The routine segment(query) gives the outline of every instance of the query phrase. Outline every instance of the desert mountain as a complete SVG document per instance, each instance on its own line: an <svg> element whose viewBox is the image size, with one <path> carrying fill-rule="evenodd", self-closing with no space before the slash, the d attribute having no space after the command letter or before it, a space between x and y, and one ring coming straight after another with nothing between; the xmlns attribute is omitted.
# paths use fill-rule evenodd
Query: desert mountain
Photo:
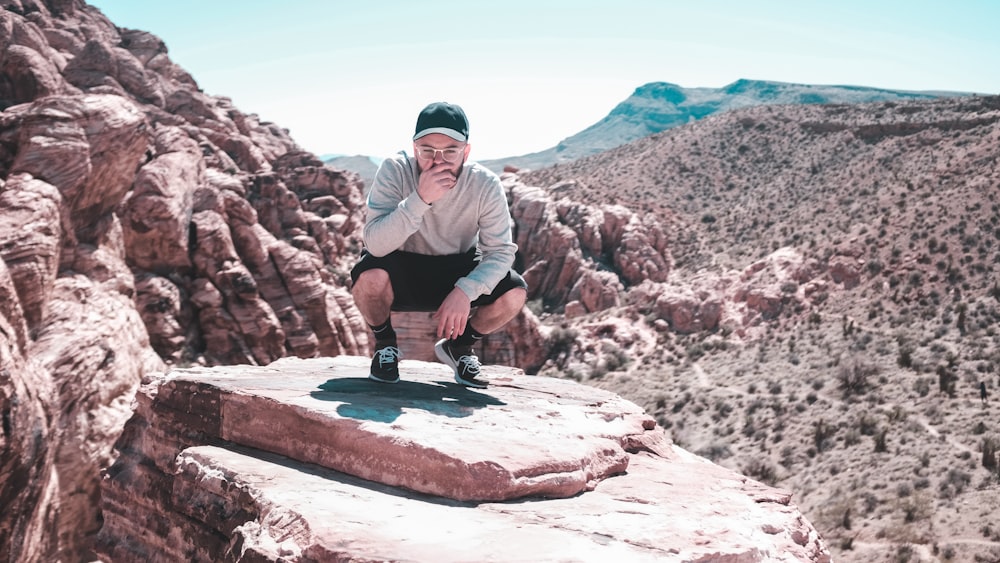
<svg viewBox="0 0 1000 563"><path fill-rule="evenodd" d="M536 153L493 160L483 161L484 165L499 172L507 165L522 169L537 169L568 162L613 148L661 131L698 120L717 113L758 105L836 104L931 99L936 97L964 95L952 92L914 92L854 86L794 84L770 81L741 79L721 88L687 88L665 82L654 82L638 87L631 96L619 104L601 121L561 141L557 146Z"/></svg>
<svg viewBox="0 0 1000 563"><path fill-rule="evenodd" d="M380 162L377 158L361 155L348 156L344 155L320 156L323 162L335 168L353 172L359 175L362 181L365 186L370 186L377 171Z"/></svg>
<svg viewBox="0 0 1000 563"><path fill-rule="evenodd" d="M645 406L686 447L721 463L800 493L799 501L844 561L905 560L993 560L1000 556L1000 537L993 522L1000 486L996 451L1000 436L996 405L1000 378L1000 97L963 97L857 104L757 106L714 115L572 163L524 174L520 179L565 205L617 206L633 211L647 224L660 224L672 260L668 275L630 282L619 274L620 305L585 315L575 303L535 301L542 324L561 322L569 331L604 324L599 342L575 337L540 373L559 373L619 392ZM605 250L595 246L585 255L604 272L624 271ZM659 330L653 341L642 345L643 326ZM577 229L572 214L564 214L566 224ZM630 318L627 327L612 322Z"/></svg>

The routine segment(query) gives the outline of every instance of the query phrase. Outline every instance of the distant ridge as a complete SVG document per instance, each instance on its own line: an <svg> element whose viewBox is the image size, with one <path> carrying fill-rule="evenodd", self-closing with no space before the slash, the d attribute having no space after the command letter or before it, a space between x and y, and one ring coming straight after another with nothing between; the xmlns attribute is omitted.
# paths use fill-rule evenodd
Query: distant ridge
<svg viewBox="0 0 1000 563"><path fill-rule="evenodd" d="M381 159L364 155L356 155L352 156L327 154L320 157L323 162L336 168L351 171L359 174L364 182L366 187L369 187L381 162Z"/></svg>
<svg viewBox="0 0 1000 563"><path fill-rule="evenodd" d="M686 124L713 114L749 106L801 104L853 104L869 102L911 100L974 95L970 93L935 91L906 91L842 85L809 85L745 79L741 79L721 88L686 88L667 82L648 83L636 89L630 97L616 106L605 118L584 130L562 140L557 146L535 153L480 162L498 173L507 165L523 169L537 169L568 162L613 148L670 128Z"/></svg>

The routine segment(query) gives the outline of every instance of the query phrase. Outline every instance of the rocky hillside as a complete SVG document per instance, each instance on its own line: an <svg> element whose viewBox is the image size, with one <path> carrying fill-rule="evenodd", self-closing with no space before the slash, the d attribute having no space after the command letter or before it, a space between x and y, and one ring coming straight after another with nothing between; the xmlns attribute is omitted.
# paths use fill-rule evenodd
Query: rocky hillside
<svg viewBox="0 0 1000 563"><path fill-rule="evenodd" d="M523 175L521 180L559 201L631 209L644 223L660 225L673 262L664 280L629 281L603 253L588 255L603 271L618 272L620 305L582 315L577 307L538 299L531 304L543 324L563 323L567 345L540 370L612 389L644 405L686 448L796 492L806 512L834 547L836 560L996 560L1000 553L1000 535L993 520L1000 488L996 453L1000 438L996 401L1000 400L1000 151L1000 97L975 97L852 105L754 107L714 116L576 162Z"/></svg>
<svg viewBox="0 0 1000 563"><path fill-rule="evenodd" d="M239 111L226 99L204 95L193 78L170 61L165 44L146 32L120 29L80 0L4 0L0 14L0 272L0 410L4 416L0 462L0 550L9 561L92 560L89 546L100 525L99 474L113 459L111 446L121 431L140 379L177 362L265 364L287 355L317 356L368 352L366 330L342 281L358 250L363 201L358 178L330 168L299 149L284 129Z"/></svg>
<svg viewBox="0 0 1000 563"><path fill-rule="evenodd" d="M10 561L91 560L93 539L101 523L99 476L115 459L112 445L121 432L140 381L175 365L265 365L285 356L312 357L370 354L369 334L344 284L360 250L364 185L357 176L325 166L313 155L302 151L280 126L241 112L226 98L204 95L194 78L172 62L162 41L147 32L118 28L82 0L5 0L0 3L0 261L0 403L3 448L0 458L0 545ZM546 207L547 197L529 190L518 196L539 236L551 241L566 270L555 278L534 261L546 255L543 247L526 248L524 265L543 295L579 297L579 307L597 308L616 298L600 289L607 275L573 267L583 264L579 241ZM575 205L569 211L586 224L585 244L607 247L623 260L644 256L655 257L645 270L652 272L665 263L656 225L641 224L628 210ZM562 333L545 327L527 310L503 332L492 336L480 357L537 371L555 346L563 346Z"/></svg>
<svg viewBox="0 0 1000 563"><path fill-rule="evenodd" d="M845 104L853 104L881 101L925 100L943 96L967 95L953 92L912 92L855 86L811 85L741 79L721 88L686 88L666 82L649 83L636 89L631 96L616 106L605 118L584 130L561 141L557 146L536 153L482 162L492 169L499 171L508 166L524 169L538 169L571 161L608 150L656 133L726 111L760 105Z"/></svg>

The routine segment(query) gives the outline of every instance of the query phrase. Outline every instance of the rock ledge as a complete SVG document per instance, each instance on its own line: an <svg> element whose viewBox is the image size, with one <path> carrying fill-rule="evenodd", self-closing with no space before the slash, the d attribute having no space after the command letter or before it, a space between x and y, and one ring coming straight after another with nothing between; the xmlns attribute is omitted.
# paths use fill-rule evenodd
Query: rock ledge
<svg viewBox="0 0 1000 563"><path fill-rule="evenodd" d="M136 410L117 446L122 455L104 478L104 524L98 540L99 551L109 560L276 561L376 560L496 561L525 560L829 561L829 553L813 527L790 502L790 494L760 484L676 448L650 417L617 395L564 380L529 376L511 368L484 367L491 388L470 390L451 382L450 370L438 364L404 360L402 382L391 386L366 380L368 359L343 356L317 359L284 359L265 367L236 366L177 370L149 379L138 394Z"/></svg>

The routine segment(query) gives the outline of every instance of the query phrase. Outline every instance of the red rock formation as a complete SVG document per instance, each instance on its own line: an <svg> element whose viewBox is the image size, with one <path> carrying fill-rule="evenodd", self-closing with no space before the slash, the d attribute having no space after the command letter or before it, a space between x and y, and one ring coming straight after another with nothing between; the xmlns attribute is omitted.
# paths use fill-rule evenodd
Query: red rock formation
<svg viewBox="0 0 1000 563"><path fill-rule="evenodd" d="M50 533L56 522L56 505L50 500L59 494L58 477L55 472L56 430L50 422L55 416L55 391L52 379L39 365L27 359L28 328L9 269L4 260L0 260L0 409L2 416L0 472L0 544L7 553L7 560L38 561L53 550L55 540ZM6 193L5 186L0 185L0 198Z"/></svg>
<svg viewBox="0 0 1000 563"><path fill-rule="evenodd" d="M618 290L648 280L664 282L669 274L671 259L662 227L653 219L641 220L633 213L620 206L594 207L577 203L565 198L554 201L551 193L561 191L558 186L548 190L526 186L515 176L505 175L505 184L510 194L512 214L515 222L515 238L526 266L524 276L529 286L529 299L540 299L554 303L581 302L585 311L593 312L619 305Z"/></svg>
<svg viewBox="0 0 1000 563"><path fill-rule="evenodd" d="M836 283L843 285L845 289L851 289L858 286L861 282L862 262L856 258L845 256L833 256L829 262L829 271L831 279Z"/></svg>
<svg viewBox="0 0 1000 563"><path fill-rule="evenodd" d="M0 465L19 475L33 475L25 489L0 484L0 542L28 537L14 554L77 559L87 557L89 538L97 528L96 489L98 470L111 462L110 443L124 419L134 386L151 370L162 370L162 363L267 364L287 355L306 357L369 353L369 333L349 294L347 273L360 250L364 187L357 176L326 167L316 157L300 150L284 129L235 109L229 99L205 95L189 75L170 61L165 44L150 33L119 29L81 0L5 0L0 15L0 248L5 282L3 318L7 330L3 409L11 409L11 432L49 437L50 444L23 444L3 451ZM482 350L482 356L526 366L542 365L545 348L535 317L526 315Z"/></svg>
<svg viewBox="0 0 1000 563"><path fill-rule="evenodd" d="M355 177L324 167L315 157L302 153L284 130L238 111L229 100L205 95L187 73L171 62L164 43L149 33L118 29L94 9L77 0L5 0L0 15L0 183L0 322L3 329L0 406L4 414L4 449L0 457L0 545L11 546L11 560L85 560L99 523L97 476L113 460L111 445L127 416L132 395L142 376L163 369L162 360L265 364L286 355L312 356L367 352L366 328L345 287L345 273L358 249L363 187Z"/></svg>
<svg viewBox="0 0 1000 563"><path fill-rule="evenodd" d="M105 479L104 522L98 545L103 557L117 561L235 560L240 561L398 560L444 561L563 560L658 561L662 559L748 561L775 560L829 562L829 552L811 525L803 519L786 492L766 487L673 447L661 428L636 406L611 393L560 379L530 377L510 368L486 368L490 389L472 390L452 384L447 367L404 360L401 382L389 388L367 380L367 359L342 357L331 359L284 359L266 368L236 367L180 370L151 379L138 395L138 407L119 444L122 454Z"/></svg>
<svg viewBox="0 0 1000 563"><path fill-rule="evenodd" d="M127 265L121 227L114 210L131 184L138 160L145 149L144 119L133 103L117 96L76 94L50 97L4 111L0 138L14 157L3 166L8 172L0 199L0 257L7 267L13 300L5 314L8 321L24 327L11 343L12 360L3 362L12 386L4 395L4 412L19 405L49 414L44 419L11 418L3 434L50 437L45 447L4 448L3 463L22 458L41 478L24 482L4 480L4 495L15 497L1 512L0 543L12 541L14 558L86 558L89 544L99 525L97 474L113 460L110 446L128 415L130 398L142 374L162 368L162 362L150 350L147 332L135 308L133 276ZM33 499L36 505L29 510L20 499Z"/></svg>
<svg viewBox="0 0 1000 563"><path fill-rule="evenodd" d="M678 333L685 334L716 329L721 321L723 297L717 293L704 291L697 292L689 288L677 288L669 286L661 286L659 294L650 296L655 304L654 309L659 317L667 321L671 329ZM644 289L650 289L656 286L647 285Z"/></svg>

